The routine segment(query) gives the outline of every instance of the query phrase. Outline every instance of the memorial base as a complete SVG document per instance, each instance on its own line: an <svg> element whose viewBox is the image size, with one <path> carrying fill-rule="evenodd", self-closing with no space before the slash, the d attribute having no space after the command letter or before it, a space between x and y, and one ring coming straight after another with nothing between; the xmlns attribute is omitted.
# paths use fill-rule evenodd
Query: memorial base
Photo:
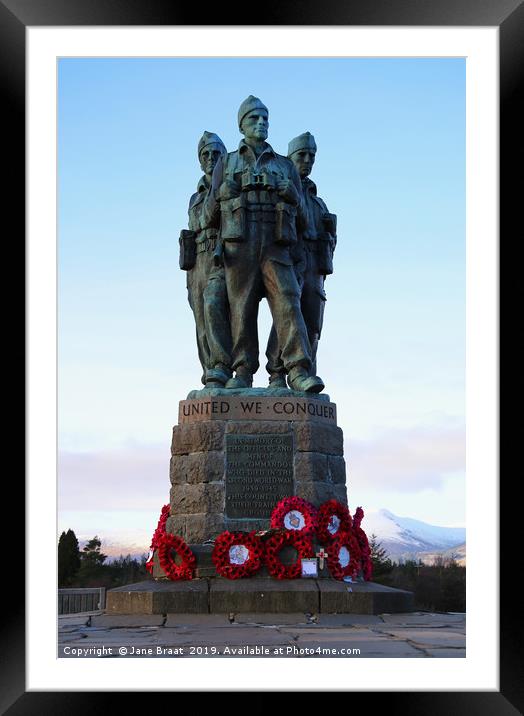
<svg viewBox="0 0 524 716"><path fill-rule="evenodd" d="M179 422L173 429L170 470L170 515L166 524L166 531L180 536L189 544L201 544L225 531L267 530L271 513L281 499L294 495L305 499L318 506L331 498L347 504L346 479L342 431L336 424L336 407L326 396L304 397L285 390L286 395L220 395L180 401Z"/></svg>
<svg viewBox="0 0 524 716"><path fill-rule="evenodd" d="M182 613L204 614L259 613L304 613L308 614L329 613L373 614L410 612L414 610L413 593L369 582L351 584L327 579L312 579L278 580L259 576L247 579L231 580L219 578L202 578L189 581L146 581L115 588L107 592L106 614L159 614Z"/></svg>

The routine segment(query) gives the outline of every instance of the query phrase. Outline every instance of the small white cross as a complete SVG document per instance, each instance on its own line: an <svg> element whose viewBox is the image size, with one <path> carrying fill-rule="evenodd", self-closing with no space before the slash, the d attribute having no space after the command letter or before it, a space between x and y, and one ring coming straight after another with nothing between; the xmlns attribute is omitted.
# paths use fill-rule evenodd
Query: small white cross
<svg viewBox="0 0 524 716"><path fill-rule="evenodd" d="M319 563L320 569L324 569L324 561L328 556L327 552L325 552L324 548L321 548L320 550L315 556L319 558Z"/></svg>

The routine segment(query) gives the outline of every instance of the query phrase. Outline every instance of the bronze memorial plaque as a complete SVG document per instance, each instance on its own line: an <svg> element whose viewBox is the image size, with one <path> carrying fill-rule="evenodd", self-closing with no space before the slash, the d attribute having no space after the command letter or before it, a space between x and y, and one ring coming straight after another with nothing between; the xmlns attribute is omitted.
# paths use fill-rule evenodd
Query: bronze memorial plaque
<svg viewBox="0 0 524 716"><path fill-rule="evenodd" d="M226 518L269 518L278 501L294 494L293 477L293 436L284 434L234 434L226 436Z"/></svg>

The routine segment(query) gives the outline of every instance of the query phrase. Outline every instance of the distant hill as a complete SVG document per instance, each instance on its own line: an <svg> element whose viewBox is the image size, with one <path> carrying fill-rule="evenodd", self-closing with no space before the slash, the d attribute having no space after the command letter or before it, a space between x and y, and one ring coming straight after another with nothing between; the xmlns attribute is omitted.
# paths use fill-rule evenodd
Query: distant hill
<svg viewBox="0 0 524 716"><path fill-rule="evenodd" d="M420 559L425 563L432 564L437 554L449 558L453 555L459 555L457 561L465 566L466 558L466 528L442 527L405 517L398 517L386 509L382 509L377 512L366 513L362 523L362 527L368 536L374 533L382 546L387 552L391 560L398 562L414 559Z"/></svg>
<svg viewBox="0 0 524 716"><path fill-rule="evenodd" d="M133 558L139 559L144 554L148 554L153 531L150 534L146 534L144 530L138 530L132 534L124 532L120 533L110 530L107 536L103 534L98 535L102 543L100 549L103 554L107 555L106 564L121 556L125 556L129 555ZM79 542L80 552L92 536L81 535L77 535Z"/></svg>

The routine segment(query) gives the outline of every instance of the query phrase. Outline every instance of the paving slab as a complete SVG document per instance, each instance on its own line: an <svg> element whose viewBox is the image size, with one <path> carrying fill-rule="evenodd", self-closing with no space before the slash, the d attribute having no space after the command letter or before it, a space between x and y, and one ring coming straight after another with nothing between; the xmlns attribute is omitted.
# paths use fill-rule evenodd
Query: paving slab
<svg viewBox="0 0 524 716"><path fill-rule="evenodd" d="M119 628L85 628L77 633L81 635L84 639L85 645L93 645L97 644L110 646L117 645L125 645L130 644L139 645L156 644L156 638L159 627L155 627L151 628L145 627L133 629Z"/></svg>
<svg viewBox="0 0 524 716"><path fill-rule="evenodd" d="M231 625L227 627L218 627L208 631L204 631L196 629L193 631L189 629L185 630L163 628L161 632L157 634L156 643L160 645L169 646L169 645L215 647L221 650L225 647L287 645L293 643L293 637L288 634L283 634L276 628L247 627Z"/></svg>
<svg viewBox="0 0 524 716"><path fill-rule="evenodd" d="M332 650L331 656L360 657L409 657L416 658L424 655L423 651L410 644L405 640L391 639L384 635L375 633L365 628L357 629L329 629L318 628L297 630L287 629L282 630L293 636L297 648L318 648ZM359 653L354 652L359 649Z"/></svg>
<svg viewBox="0 0 524 716"><path fill-rule="evenodd" d="M366 614L362 615L356 614L324 614L322 613L314 616L315 623L320 626L329 627L354 626L367 625L383 625L383 621L379 615L370 615Z"/></svg>
<svg viewBox="0 0 524 716"><path fill-rule="evenodd" d="M73 642L77 642L83 640L85 635L78 632L74 632L69 634L64 634L60 636L60 644L68 644Z"/></svg>
<svg viewBox="0 0 524 716"><path fill-rule="evenodd" d="M199 626L207 628L211 628L217 626L225 626L230 624L229 614L167 614L166 620L164 626L173 628L176 627Z"/></svg>
<svg viewBox="0 0 524 716"><path fill-rule="evenodd" d="M443 648L439 649L427 649L426 647L425 651L430 657L439 658L466 658L466 649L458 649L460 648L452 649Z"/></svg>
<svg viewBox="0 0 524 716"><path fill-rule="evenodd" d="M84 614L80 615L58 615L58 627L61 628L68 626L87 625L91 618L91 614ZM98 615L101 612L97 612Z"/></svg>
<svg viewBox="0 0 524 716"><path fill-rule="evenodd" d="M175 658L378 658L462 658L466 657L465 615L422 612L405 614L324 614L305 612L272 613L248 611L244 612L211 614L185 613L144 617L140 615L107 615L107 619L72 616L59 620L58 637L58 656L72 656L71 651L79 651L81 655L74 658L142 657Z"/></svg>
<svg viewBox="0 0 524 716"><path fill-rule="evenodd" d="M415 644L424 648L444 646L449 647L465 647L465 636L455 631L436 629L422 629L414 628L409 630L389 630L388 633L392 636L399 639L406 639Z"/></svg>
<svg viewBox="0 0 524 716"><path fill-rule="evenodd" d="M61 635L77 633L84 625L69 625L71 626L58 627L58 634Z"/></svg>
<svg viewBox="0 0 524 716"><path fill-rule="evenodd" d="M163 625L165 619L164 615L147 615L135 614L129 615L108 614L104 615L98 615L91 618L90 627L109 627L113 628L128 627L155 626L159 626Z"/></svg>
<svg viewBox="0 0 524 716"><path fill-rule="evenodd" d="M239 624L251 624L274 625L308 624L308 617L304 614L298 614L292 613L286 614L264 613L236 613L234 616L234 623Z"/></svg>
<svg viewBox="0 0 524 716"><path fill-rule="evenodd" d="M411 613L390 614L386 613L381 614L382 621L386 624L403 625L423 624L425 627L431 624L438 625L444 624L445 625L461 625L466 623L466 614L448 613L416 612Z"/></svg>

